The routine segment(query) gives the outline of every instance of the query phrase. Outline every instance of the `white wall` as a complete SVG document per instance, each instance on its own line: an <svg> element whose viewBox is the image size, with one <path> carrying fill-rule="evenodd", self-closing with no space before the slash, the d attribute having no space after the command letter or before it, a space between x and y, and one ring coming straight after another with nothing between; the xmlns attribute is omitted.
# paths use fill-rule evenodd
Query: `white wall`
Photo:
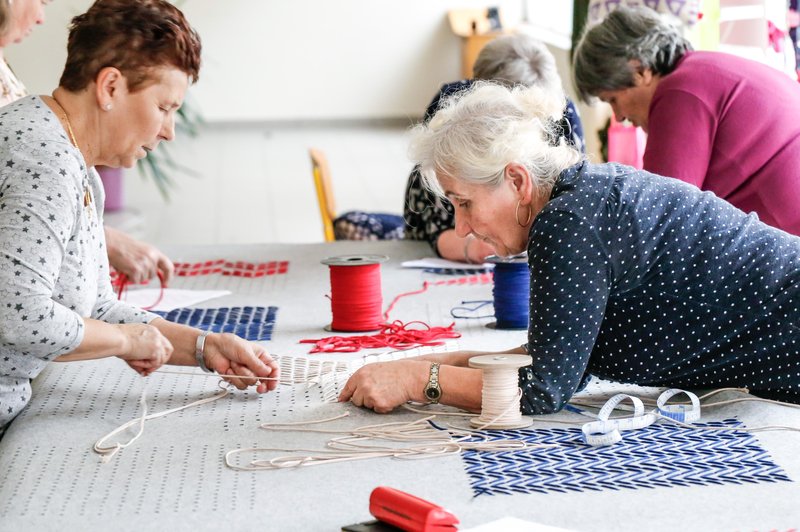
<svg viewBox="0 0 800 532"><path fill-rule="evenodd" d="M486 7L486 0L185 0L181 6L204 42L204 65L200 81L191 93L208 121L240 121L358 119L419 116L441 83L460 78L460 39L451 33L446 17L448 9ZM87 9L92 0L58 0L47 7L47 22L22 43L6 50L10 63L32 92L49 92L55 87L65 59L66 29L70 17ZM522 14L522 1L494 0L488 3L499 6L508 25L516 25ZM536 18L542 0L531 0L530 18Z"/></svg>

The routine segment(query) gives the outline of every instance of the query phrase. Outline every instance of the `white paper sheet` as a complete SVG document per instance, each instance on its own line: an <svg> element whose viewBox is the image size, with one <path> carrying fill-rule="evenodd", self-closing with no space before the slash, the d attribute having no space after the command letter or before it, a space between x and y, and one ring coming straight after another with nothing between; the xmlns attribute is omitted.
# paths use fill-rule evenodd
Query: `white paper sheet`
<svg viewBox="0 0 800 532"><path fill-rule="evenodd" d="M507 517L491 522L461 532L571 532L566 529L544 525L511 517Z"/></svg>
<svg viewBox="0 0 800 532"><path fill-rule="evenodd" d="M230 290L196 290L174 289L166 288L161 300L156 306L148 309L154 311L162 311L167 312L176 308L185 307L205 301L231 294ZM160 289L156 289L144 288L145 289L129 290L123 295L123 300L135 306L144 308L153 305L159 298Z"/></svg>
<svg viewBox="0 0 800 532"><path fill-rule="evenodd" d="M493 268L493 265L489 263L479 264L469 264L461 262L451 261L444 259L433 257L402 262L402 267L407 268L436 268L469 269L480 269Z"/></svg>

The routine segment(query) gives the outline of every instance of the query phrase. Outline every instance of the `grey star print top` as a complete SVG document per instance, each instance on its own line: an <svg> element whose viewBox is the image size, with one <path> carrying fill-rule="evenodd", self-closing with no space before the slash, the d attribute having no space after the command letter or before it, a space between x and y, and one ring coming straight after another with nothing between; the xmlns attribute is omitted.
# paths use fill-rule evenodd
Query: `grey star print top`
<svg viewBox="0 0 800 532"><path fill-rule="evenodd" d="M586 372L623 382L674 387L748 387L754 394L800 403L800 238L761 223L755 214L746 214L713 195L680 181L613 164L599 165L581 163L561 173L549 201L536 218L530 232L528 253L531 276L528 349L534 364L519 371L523 393L522 410L529 415L558 411L571 397Z"/></svg>
<svg viewBox="0 0 800 532"><path fill-rule="evenodd" d="M70 142L58 119L38 96L29 96L0 109L0 272L0 432L24 408L31 396L30 380L38 375L49 361L78 347L84 336L83 316L111 323L148 322L157 317L118 301L112 291L102 225L103 190L94 168L87 169L82 155ZM84 204L88 193L92 201Z"/></svg>

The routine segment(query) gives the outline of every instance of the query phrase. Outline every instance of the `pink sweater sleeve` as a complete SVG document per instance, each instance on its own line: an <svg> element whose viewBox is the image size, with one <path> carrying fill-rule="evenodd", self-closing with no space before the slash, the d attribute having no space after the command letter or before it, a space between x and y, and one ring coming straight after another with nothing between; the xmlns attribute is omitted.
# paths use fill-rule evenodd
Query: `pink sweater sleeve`
<svg viewBox="0 0 800 532"><path fill-rule="evenodd" d="M656 174L676 178L702 188L708 170L714 139L718 124L716 115L709 110L705 103L694 95L681 90L668 90L655 95L649 112L649 128L647 144L644 156L644 169Z"/></svg>

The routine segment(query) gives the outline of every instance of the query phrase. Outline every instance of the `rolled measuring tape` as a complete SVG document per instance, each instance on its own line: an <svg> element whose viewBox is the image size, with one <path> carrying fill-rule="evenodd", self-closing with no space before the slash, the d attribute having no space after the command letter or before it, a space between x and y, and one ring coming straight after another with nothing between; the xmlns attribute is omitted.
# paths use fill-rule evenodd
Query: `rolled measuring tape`
<svg viewBox="0 0 800 532"><path fill-rule="evenodd" d="M639 398L625 394L618 394L614 396L605 403L598 414L598 421L591 422L583 425L582 430L584 441L591 446L605 446L612 445L622 440L621 432L625 430L634 430L646 427L655 422L659 416L681 422L694 422L700 419L701 411L699 399L694 393L678 389L668 389L659 395L656 409L650 413L645 413L643 403ZM611 412L625 399L630 399L634 406L634 413L632 418L609 420ZM691 405L666 404L672 397L682 393L690 399Z"/></svg>
<svg viewBox="0 0 800 532"><path fill-rule="evenodd" d="M380 263L387 261L388 257L381 255L346 255L324 258L321 263L330 266L331 298L332 323L324 328L329 331L354 332L374 331L380 329L383 323L381 278L380 273Z"/></svg>
<svg viewBox="0 0 800 532"><path fill-rule="evenodd" d="M598 413L598 421L590 422L583 425L582 432L585 443L595 447L612 445L622 440L621 431L641 429L648 426L655 422L657 418L653 413L644 413L644 405L639 398L625 394L617 394L608 400ZM633 417L621 419L609 420L612 411L625 399L630 399L634 406L634 412Z"/></svg>
<svg viewBox="0 0 800 532"><path fill-rule="evenodd" d="M493 264L493 287L492 291L496 322L486 324L490 328L509 330L524 330L528 328L529 324L530 294L530 274L526 253L510 257L491 256L486 258L486 262Z"/></svg>

